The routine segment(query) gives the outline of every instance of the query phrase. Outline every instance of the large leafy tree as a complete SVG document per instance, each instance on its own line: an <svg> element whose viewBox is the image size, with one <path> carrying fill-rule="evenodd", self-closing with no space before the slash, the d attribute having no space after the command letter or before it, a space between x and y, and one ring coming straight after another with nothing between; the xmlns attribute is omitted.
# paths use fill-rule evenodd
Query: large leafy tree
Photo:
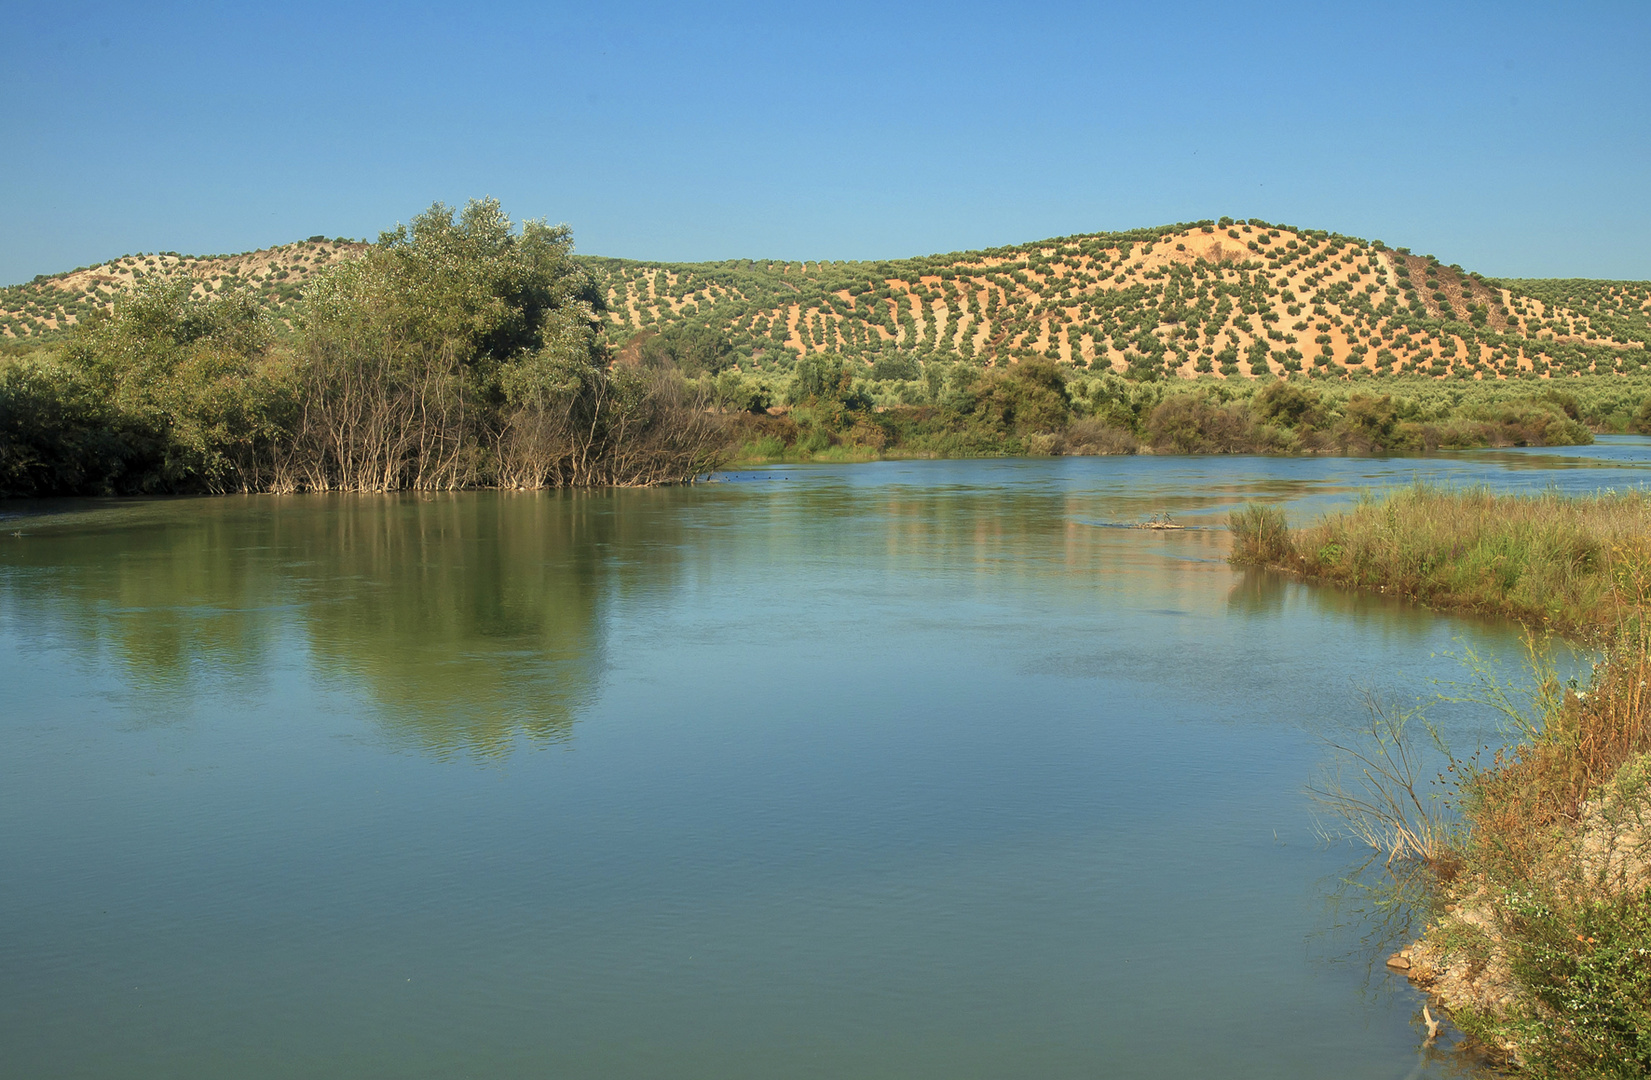
<svg viewBox="0 0 1651 1080"><path fill-rule="evenodd" d="M520 412L539 408L598 379L603 361L595 333L601 298L589 276L572 259L572 233L566 228L529 220L517 230L495 199L473 200L459 213L440 203L381 237L363 259L345 265L315 284L307 295L300 323L304 410L293 461L294 482L307 486L358 489L460 486L489 478L490 452L498 447Z"/></svg>
<svg viewBox="0 0 1651 1080"><path fill-rule="evenodd" d="M674 372L610 370L596 333L603 299L591 278L573 259L570 230L532 220L516 228L494 199L472 201L459 213L439 203L406 225L384 234L364 258L319 281L307 296L301 326L302 413L289 471L294 485L358 490L465 486L481 482L516 487L683 481L705 471L720 455L722 438Z"/></svg>
<svg viewBox="0 0 1651 1080"><path fill-rule="evenodd" d="M648 366L674 366L686 376L695 377L704 374L720 374L734 363L732 344L725 333L713 327L682 324L647 338L641 343L640 358Z"/></svg>
<svg viewBox="0 0 1651 1080"><path fill-rule="evenodd" d="M64 360L75 380L89 386L100 399L120 448L118 462L110 462L106 487L117 491L249 490L261 486L269 446L282 426L289 403L283 373L270 354L271 331L266 314L245 294L193 297L197 282L189 277L161 277L142 281L133 292L118 299L110 316L97 316L78 326L64 351Z"/></svg>
<svg viewBox="0 0 1651 1080"><path fill-rule="evenodd" d="M597 360L594 331L603 300L588 274L572 260L573 243L570 228L529 219L517 230L495 199L471 200L460 214L438 202L407 225L385 233L357 270L372 280L382 312L412 344L450 348L460 362L488 371L548 346L590 363Z"/></svg>

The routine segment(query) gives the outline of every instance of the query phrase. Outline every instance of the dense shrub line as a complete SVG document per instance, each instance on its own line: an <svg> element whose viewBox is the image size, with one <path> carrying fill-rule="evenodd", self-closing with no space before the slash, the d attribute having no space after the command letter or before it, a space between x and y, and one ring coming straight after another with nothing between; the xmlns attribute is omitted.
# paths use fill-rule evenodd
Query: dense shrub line
<svg viewBox="0 0 1651 1080"><path fill-rule="evenodd" d="M154 275L117 300L112 314L88 316L57 351L0 360L0 494L15 496L288 490L374 491L478 486L538 487L688 482L718 465L727 441L722 423L708 410L703 388L668 370L611 364L596 334L602 300L585 270L572 259L569 230L531 221L516 229L495 201L472 201L460 215L440 204L381 238L364 256L318 273L303 293L293 333L283 334L252 295L232 291L193 296L197 282L184 275Z"/></svg>
<svg viewBox="0 0 1651 1080"><path fill-rule="evenodd" d="M1066 454L1138 453L1407 453L1486 446L1587 444L1593 438L1575 397L1516 384L1476 386L1471 394L1422 380L1379 395L1357 386L1333 388L1298 379L1236 384L1208 382L1135 382L1116 375L1082 375L1046 359L984 369L977 365L925 366L925 379L903 382L897 395L853 375L853 364L825 353L801 359L788 380L761 380L726 372L711 383L719 400L752 414L738 420L742 459L820 456ZM778 399L785 414L775 418L765 406Z"/></svg>

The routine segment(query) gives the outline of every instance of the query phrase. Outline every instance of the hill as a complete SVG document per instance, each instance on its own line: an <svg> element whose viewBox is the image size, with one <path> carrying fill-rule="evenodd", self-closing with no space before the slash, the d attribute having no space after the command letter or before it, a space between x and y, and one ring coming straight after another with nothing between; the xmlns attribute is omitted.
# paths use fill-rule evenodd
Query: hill
<svg viewBox="0 0 1651 1080"><path fill-rule="evenodd" d="M184 274L198 279L195 296L236 288L247 288L280 319L299 296L304 283L330 265L359 256L368 246L362 242L316 236L303 241L247 253L194 256L165 252L129 255L57 275L39 275L29 283L0 289L0 339L20 344L50 342L95 310L110 308L115 297L146 276L154 274Z"/></svg>
<svg viewBox="0 0 1651 1080"><path fill-rule="evenodd" d="M373 245L320 238L237 256L134 255L0 291L0 496L223 491L575 486L689 481L733 460L1137 453L1406 453L1474 447L1589 443L1595 431L1651 431L1646 284L1568 281L1498 282L1377 242L1257 222L1205 222L889 262L657 264L574 255L570 230L531 220L517 228L491 199L470 201L461 212L439 203Z"/></svg>
<svg viewBox="0 0 1651 1080"><path fill-rule="evenodd" d="M1494 376L1640 370L1651 353L1651 282L1498 281L1401 249L1320 231L1224 219L1131 232L1074 236L997 249L878 263L748 262L658 264L612 259L587 259L601 274L610 307L608 333L615 346L691 328L725 334L729 362L762 370L810 352L833 351L868 366L900 370L911 360L1015 361L1039 357L1078 367L1153 375L1240 377L1300 370L1335 376L1350 370Z"/></svg>
<svg viewBox="0 0 1651 1080"><path fill-rule="evenodd" d="M619 352L641 350L655 334L680 352L690 340L702 369L785 372L805 353L837 353L875 379L912 379L931 360L997 364L1035 358L1142 378L1209 376L1220 379L1297 372L1336 378L1356 371L1478 378L1640 372L1651 355L1651 283L1577 280L1496 280L1398 248L1319 230L1225 219L1126 232L1078 235L1001 248L882 262L735 261L667 264L580 255L608 300L604 335ZM0 336L15 347L48 343L145 273L187 273L200 279L199 293L245 286L282 318L307 280L335 262L357 257L366 244L318 238L241 255L194 257L168 253L133 256L0 290Z"/></svg>

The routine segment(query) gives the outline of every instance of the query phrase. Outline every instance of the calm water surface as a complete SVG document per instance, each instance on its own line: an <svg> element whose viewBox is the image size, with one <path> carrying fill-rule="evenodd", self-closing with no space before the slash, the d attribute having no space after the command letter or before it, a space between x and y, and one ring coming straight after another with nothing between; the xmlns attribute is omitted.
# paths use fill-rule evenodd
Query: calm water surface
<svg viewBox="0 0 1651 1080"><path fill-rule="evenodd" d="M1452 1054L1419 1055L1415 994L1380 968L1379 933L1336 888L1357 853L1319 841L1304 787L1327 760L1323 737L1357 721L1365 686L1415 698L1462 674L1451 650L1513 651L1511 629L1228 569L1224 514L1251 497L1287 501L1298 520L1365 491L1423 476L1515 490L1624 488L1651 476L1651 443L1617 438L1583 450L1485 453L1427 460L1111 459L897 463L753 470L690 490L387 498L263 497L10 508L0 531L0 1075L26 1077L1398 1077L1452 1074ZM1484 715L1436 710L1458 744L1498 738ZM1163 510L1195 529L1166 535L1116 528Z"/></svg>

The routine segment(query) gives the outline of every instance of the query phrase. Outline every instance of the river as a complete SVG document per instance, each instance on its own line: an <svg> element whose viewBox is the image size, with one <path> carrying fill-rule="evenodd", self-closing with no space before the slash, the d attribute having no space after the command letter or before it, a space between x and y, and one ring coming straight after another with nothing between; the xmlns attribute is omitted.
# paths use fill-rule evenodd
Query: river
<svg viewBox="0 0 1651 1080"><path fill-rule="evenodd" d="M1462 677L1463 650L1514 658L1515 628L1228 568L1225 514L1250 498L1285 502L1295 519L1414 477L1516 490L1624 488L1651 476L1651 441L1625 437L1558 451L1487 451L1418 459L1133 458L899 462L750 469L686 490L374 497L274 496L0 505L0 1074L22 1077L1375 1077L1455 1075L1448 1048L1421 1053L1417 994L1381 967L1381 940L1343 880L1360 853L1322 838L1305 788L1327 766L1327 740L1359 724L1364 690L1415 701ZM1500 739L1493 720L1465 705L1431 711L1462 748ZM1164 512L1188 528L1170 533L1120 528Z"/></svg>

